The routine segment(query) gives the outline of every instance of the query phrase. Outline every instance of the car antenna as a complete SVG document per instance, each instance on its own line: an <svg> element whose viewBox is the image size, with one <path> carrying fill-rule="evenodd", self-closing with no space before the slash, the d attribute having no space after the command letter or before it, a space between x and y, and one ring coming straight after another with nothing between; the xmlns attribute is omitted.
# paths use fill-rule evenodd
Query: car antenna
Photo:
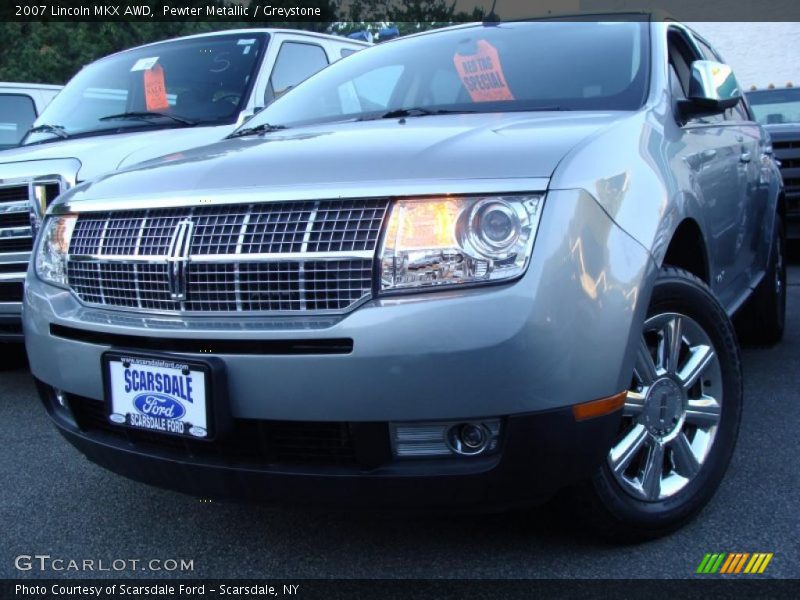
<svg viewBox="0 0 800 600"><path fill-rule="evenodd" d="M500 18L495 11L497 0L494 0L491 8L488 14L484 17L483 22L484 25L494 25L500 22Z"/></svg>

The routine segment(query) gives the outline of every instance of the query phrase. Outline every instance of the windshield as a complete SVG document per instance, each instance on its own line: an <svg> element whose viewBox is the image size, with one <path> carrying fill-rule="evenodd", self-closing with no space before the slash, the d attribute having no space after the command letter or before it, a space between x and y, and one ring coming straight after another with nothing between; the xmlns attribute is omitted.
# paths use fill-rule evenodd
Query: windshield
<svg viewBox="0 0 800 600"><path fill-rule="evenodd" d="M171 41L132 50L100 60L86 67L76 75L40 116L35 125L54 125L63 127L63 132L69 136L145 127L164 127L185 126L187 122L201 124L234 123L247 100L268 35L261 33L232 34ZM59 139L51 130L31 134L24 140L26 144ZM178 117L184 121L156 116L121 118L118 114L137 113L162 113Z"/></svg>
<svg viewBox="0 0 800 600"><path fill-rule="evenodd" d="M21 94L0 94L0 150L16 146L20 141L22 137L35 120L36 114L33 100L29 96Z"/></svg>
<svg viewBox="0 0 800 600"><path fill-rule="evenodd" d="M753 112L760 123L767 124L796 123L800 122L800 89L784 89L780 90L759 91L747 94Z"/></svg>
<svg viewBox="0 0 800 600"><path fill-rule="evenodd" d="M390 42L364 50L325 69L275 102L246 124L249 129L264 124L290 126L375 117L410 108L432 111L498 112L528 110L634 110L643 104L647 88L648 45L646 23L562 22L496 23L455 29Z"/></svg>

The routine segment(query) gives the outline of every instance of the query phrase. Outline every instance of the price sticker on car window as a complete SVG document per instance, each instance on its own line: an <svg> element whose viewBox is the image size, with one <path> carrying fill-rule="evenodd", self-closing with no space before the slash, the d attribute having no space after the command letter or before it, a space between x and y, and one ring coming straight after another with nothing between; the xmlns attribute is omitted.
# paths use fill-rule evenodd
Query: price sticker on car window
<svg viewBox="0 0 800 600"><path fill-rule="evenodd" d="M143 58L136 61L129 71L133 72L140 71L145 71L153 68L159 59L159 57L146 57L148 58Z"/></svg>
<svg viewBox="0 0 800 600"><path fill-rule="evenodd" d="M168 109L169 107L166 91L164 71L160 64L155 64L152 68L144 71L144 86L146 105L147 111L158 111Z"/></svg>
<svg viewBox="0 0 800 600"><path fill-rule="evenodd" d="M485 40L478 40L476 53L467 55L455 54L453 58L455 67L462 82L473 102L509 101L514 99L505 77L497 49Z"/></svg>

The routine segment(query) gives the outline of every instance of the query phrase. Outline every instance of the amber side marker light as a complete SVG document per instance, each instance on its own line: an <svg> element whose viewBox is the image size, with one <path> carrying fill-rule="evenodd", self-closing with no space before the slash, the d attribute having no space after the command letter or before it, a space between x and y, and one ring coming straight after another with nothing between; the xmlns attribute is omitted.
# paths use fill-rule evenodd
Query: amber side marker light
<svg viewBox="0 0 800 600"><path fill-rule="evenodd" d="M600 399L572 406L573 415L576 421L580 421L610 414L622 408L625 402L627 392L622 392L613 396Z"/></svg>

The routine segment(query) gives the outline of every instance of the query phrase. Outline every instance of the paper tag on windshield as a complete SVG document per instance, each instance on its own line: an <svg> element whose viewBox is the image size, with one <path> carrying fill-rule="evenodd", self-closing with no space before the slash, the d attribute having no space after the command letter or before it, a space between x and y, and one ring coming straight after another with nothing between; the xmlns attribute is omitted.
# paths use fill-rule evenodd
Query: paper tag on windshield
<svg viewBox="0 0 800 600"><path fill-rule="evenodd" d="M164 71L161 65L156 65L152 68L143 72L146 109L149 111L161 111L169 108L165 84Z"/></svg>
<svg viewBox="0 0 800 600"><path fill-rule="evenodd" d="M156 64L159 59L159 57L140 58L130 69L131 72L140 71L145 71L150 69Z"/></svg>
<svg viewBox="0 0 800 600"><path fill-rule="evenodd" d="M497 49L485 40L478 40L477 45L477 52L469 55L454 54L453 60L459 76L473 102L486 102L515 100L505 78Z"/></svg>

